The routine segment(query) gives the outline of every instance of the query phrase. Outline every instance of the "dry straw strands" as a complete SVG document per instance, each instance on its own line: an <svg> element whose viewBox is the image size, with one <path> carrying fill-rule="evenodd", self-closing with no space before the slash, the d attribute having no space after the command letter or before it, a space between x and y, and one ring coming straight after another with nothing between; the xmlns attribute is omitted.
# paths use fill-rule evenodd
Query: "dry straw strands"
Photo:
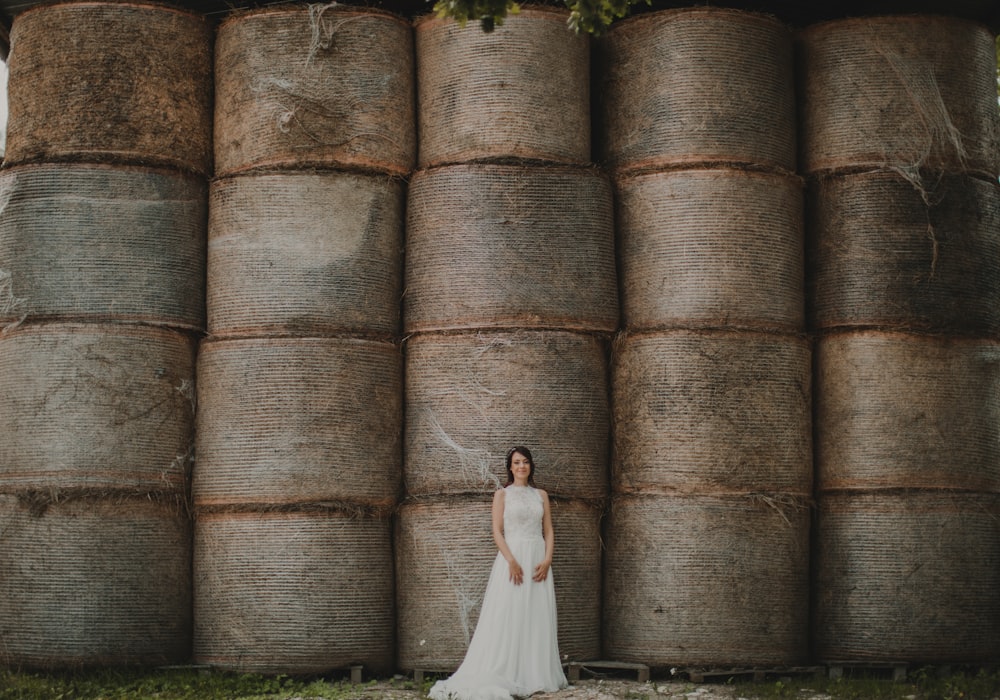
<svg viewBox="0 0 1000 700"><path fill-rule="evenodd" d="M1000 506L997 495L927 491L824 494L819 501L815 563L814 648L818 658L886 661L982 663L995 661L1000 642Z"/></svg>
<svg viewBox="0 0 1000 700"><path fill-rule="evenodd" d="M73 320L135 321L193 329L204 328L205 242L206 191L202 179L165 170L70 164L47 164L18 167L0 173L0 271L9 274L10 293L19 303L0 303L0 324L23 319L69 318Z"/></svg>
<svg viewBox="0 0 1000 700"><path fill-rule="evenodd" d="M809 172L876 167L899 169L915 177L918 168L978 173L995 180L1000 169L1000 113L997 109L994 38L987 27L966 20L940 16L890 16L839 20L809 27L799 35L801 134L800 158L802 171Z"/></svg>
<svg viewBox="0 0 1000 700"><path fill-rule="evenodd" d="M25 326L0 336L0 435L0 490L25 489L108 489L137 492L184 490L191 457L194 417L194 341L186 335L156 328L118 324L49 324Z"/></svg>
<svg viewBox="0 0 1000 700"><path fill-rule="evenodd" d="M5 159L9 165L31 161L89 161L173 166L203 174L211 173L212 31L204 16L160 5L137 2L77 2L46 4L18 14L12 28L9 87L10 110Z"/></svg>
<svg viewBox="0 0 1000 700"><path fill-rule="evenodd" d="M322 501L348 501L363 505L392 505L399 494L402 414L402 358L396 346L387 342L350 339L290 338L209 341L202 344L199 360L199 411L197 421L198 467L194 476L193 493L196 505L257 503L265 506Z"/></svg>
<svg viewBox="0 0 1000 700"><path fill-rule="evenodd" d="M607 525L607 550L604 569L604 651L612 658L655 666L686 665L779 665L803 663L807 652L809 512L800 499L760 496L616 497Z"/></svg>
<svg viewBox="0 0 1000 700"><path fill-rule="evenodd" d="M198 513L195 529L195 630L194 657L196 662L241 671L267 673L320 673L354 664L363 664L366 673L387 673L393 669L395 619L390 521L330 511L247 513Z"/></svg>
<svg viewBox="0 0 1000 700"><path fill-rule="evenodd" d="M419 152L419 167L494 158L514 158L570 163L590 162L590 49L588 36L572 32L567 26L568 12L550 7L523 6L518 14L511 15L491 33L484 33L475 21L463 27L451 19L424 17L416 21Z"/></svg>
<svg viewBox="0 0 1000 700"><path fill-rule="evenodd" d="M40 508L13 495L0 495L0 659L5 665L59 669L88 665L158 665L184 662L189 658L191 639L191 532L188 518L174 506L142 498L113 500L100 498L72 499Z"/></svg>
<svg viewBox="0 0 1000 700"><path fill-rule="evenodd" d="M773 17L719 8L698 7L662 11L641 15L616 24L600 43L597 61L601 124L598 128L599 158L617 170L660 169L703 163L743 164L795 171L796 150L792 38L789 30Z"/></svg>
<svg viewBox="0 0 1000 700"><path fill-rule="evenodd" d="M898 173L881 171L820 178L811 184L807 213L810 301L810 321L813 328L824 330L844 326L863 326L978 335L1000 334L1000 186L968 176L938 176L935 181L925 180L920 190Z"/></svg>
<svg viewBox="0 0 1000 700"><path fill-rule="evenodd" d="M208 250L208 330L214 336L285 334L314 336L354 332L391 336L398 331L402 270L404 187L401 181L347 173L289 173L252 175L216 180L211 187Z"/></svg>
<svg viewBox="0 0 1000 700"><path fill-rule="evenodd" d="M231 16L219 27L216 46L215 156L217 174L222 175L249 168L361 168L401 175L409 172L415 160L414 69L412 25L406 20L381 10L316 3L262 9Z"/></svg>
<svg viewBox="0 0 1000 700"><path fill-rule="evenodd" d="M561 328L612 332L618 328L618 314L611 187L606 177L595 169L585 168L468 164L423 171L414 175L409 190L404 308L404 327L408 332L479 327Z"/></svg>
<svg viewBox="0 0 1000 700"><path fill-rule="evenodd" d="M816 453L818 489L883 489L896 487L1000 492L1000 342L867 331L822 336L816 343Z"/></svg>
<svg viewBox="0 0 1000 700"><path fill-rule="evenodd" d="M622 282L623 326L633 330L679 327L716 327L798 331L804 325L804 299L802 193L800 181L792 176L727 169L705 170L691 169L646 174L618 179L617 222Z"/></svg>

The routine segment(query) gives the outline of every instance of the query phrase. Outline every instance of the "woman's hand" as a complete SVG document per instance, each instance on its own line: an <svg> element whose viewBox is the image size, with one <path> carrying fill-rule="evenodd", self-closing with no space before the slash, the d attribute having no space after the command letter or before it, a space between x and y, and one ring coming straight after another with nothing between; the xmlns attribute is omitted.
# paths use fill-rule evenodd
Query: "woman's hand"
<svg viewBox="0 0 1000 700"><path fill-rule="evenodd" d="M509 563L509 580L513 582L516 585L521 585L523 581L523 570L516 560L512 559Z"/></svg>
<svg viewBox="0 0 1000 700"><path fill-rule="evenodd" d="M542 582L546 580L551 564L549 561L543 561L534 568L533 577L532 577L535 582Z"/></svg>

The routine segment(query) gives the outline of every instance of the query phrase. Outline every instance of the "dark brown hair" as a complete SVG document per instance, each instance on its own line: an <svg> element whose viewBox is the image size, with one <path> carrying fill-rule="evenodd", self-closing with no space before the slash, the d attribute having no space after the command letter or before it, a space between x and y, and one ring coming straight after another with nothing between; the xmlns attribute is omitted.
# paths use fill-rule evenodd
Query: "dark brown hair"
<svg viewBox="0 0 1000 700"><path fill-rule="evenodd" d="M522 454L529 462L530 468L528 479L528 484L534 487L534 479L535 465L530 450L523 446L514 446L507 452L506 459L506 463L507 481L505 487L514 483L514 479L511 467L513 455L516 453Z"/></svg>

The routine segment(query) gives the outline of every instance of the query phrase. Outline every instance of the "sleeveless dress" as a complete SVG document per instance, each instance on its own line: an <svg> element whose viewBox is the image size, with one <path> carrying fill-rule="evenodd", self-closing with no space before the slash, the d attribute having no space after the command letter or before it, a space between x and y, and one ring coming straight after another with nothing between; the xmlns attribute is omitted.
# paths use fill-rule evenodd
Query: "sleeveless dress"
<svg viewBox="0 0 1000 700"><path fill-rule="evenodd" d="M542 530L543 506L541 495L533 487L512 485L505 488L503 525L505 541L524 572L522 584L518 586L509 580L509 567L502 554L498 553L491 571L476 628L463 663L449 679L435 683L428 695L434 700L509 700L513 697L525 697L539 691L554 691L567 686L558 653L556 606L552 570L543 582L535 582L532 578L534 567L545 558L545 543Z"/></svg>

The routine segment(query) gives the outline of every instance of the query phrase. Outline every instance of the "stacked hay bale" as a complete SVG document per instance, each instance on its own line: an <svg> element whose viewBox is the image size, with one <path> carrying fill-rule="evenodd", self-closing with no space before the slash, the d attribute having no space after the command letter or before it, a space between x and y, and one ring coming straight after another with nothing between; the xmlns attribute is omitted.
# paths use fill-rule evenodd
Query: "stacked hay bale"
<svg viewBox="0 0 1000 700"><path fill-rule="evenodd" d="M400 666L405 669L452 670L461 662L475 627L495 548L490 533L491 493L505 482L504 455L515 443L530 446L539 468L536 484L550 492L556 540L554 568L561 654L569 658L596 658L600 647L600 506L606 497L609 429L606 346L618 322L611 188L605 176L590 165L589 40L567 29L568 12L527 6L489 35L473 24L463 28L453 21L426 17L416 21L420 169L411 180L408 199L405 313L407 386L404 473L406 500L399 513L396 542Z"/></svg>
<svg viewBox="0 0 1000 700"><path fill-rule="evenodd" d="M42 5L18 15L12 27L9 88L10 113L5 169L0 176L0 453L0 652L5 663L33 667L178 663L189 658L191 641L191 532L186 503L193 437L195 334L204 328L205 177L210 170L211 106L211 31L202 17L149 2Z"/></svg>
<svg viewBox="0 0 1000 700"><path fill-rule="evenodd" d="M996 107L994 37L987 29L969 21L935 16L900 16L836 21L807 28L801 33L802 169L810 178L807 209L809 321L816 334L816 452L818 512L815 563L814 647L819 660L978 662L994 659L1000 642L1000 532L998 504L1000 433L998 418L1000 302L1000 197L997 184L1000 120Z"/></svg>
<svg viewBox="0 0 1000 700"><path fill-rule="evenodd" d="M405 188L400 178L412 168L415 152L412 25L384 11L327 4L276 7L232 15L220 25L216 40L215 179L211 186L208 249L208 338L200 345L197 462L194 478L195 660L245 672L312 673L358 665L378 674L395 668L395 617L390 515L398 500L401 478L402 358L397 345Z"/></svg>
<svg viewBox="0 0 1000 700"><path fill-rule="evenodd" d="M601 44L601 155L614 170L624 331L616 343L612 375L614 434L611 513L606 528L607 551L604 574L604 649L608 657L656 666L771 665L800 663L807 657L809 500L811 490L810 347L805 338L801 184L793 172L795 157L792 38L785 25L767 16L716 8L692 8L651 13L616 24Z"/></svg>

